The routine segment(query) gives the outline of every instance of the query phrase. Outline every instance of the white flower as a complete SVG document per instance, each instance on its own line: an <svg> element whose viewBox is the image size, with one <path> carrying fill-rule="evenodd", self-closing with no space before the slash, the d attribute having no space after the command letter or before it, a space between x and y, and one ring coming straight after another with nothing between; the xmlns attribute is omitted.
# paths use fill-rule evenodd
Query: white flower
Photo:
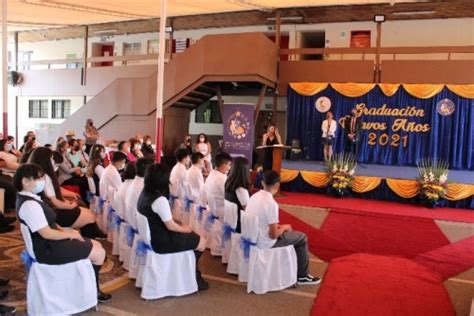
<svg viewBox="0 0 474 316"><path fill-rule="evenodd" d="M349 175L351 175L351 176L355 174L355 168L349 171Z"/></svg>
<svg viewBox="0 0 474 316"><path fill-rule="evenodd" d="M332 169L333 174L334 173L337 172L337 167L335 164Z"/></svg>
<svg viewBox="0 0 474 316"><path fill-rule="evenodd" d="M434 175L432 172L429 172L429 179L430 181L434 181L435 180Z"/></svg>
<svg viewBox="0 0 474 316"><path fill-rule="evenodd" d="M343 172L347 172L348 170L348 166L346 165L345 164L342 170Z"/></svg>
<svg viewBox="0 0 474 316"><path fill-rule="evenodd" d="M440 184L444 184L447 180L447 176L446 174L442 174L439 179Z"/></svg>

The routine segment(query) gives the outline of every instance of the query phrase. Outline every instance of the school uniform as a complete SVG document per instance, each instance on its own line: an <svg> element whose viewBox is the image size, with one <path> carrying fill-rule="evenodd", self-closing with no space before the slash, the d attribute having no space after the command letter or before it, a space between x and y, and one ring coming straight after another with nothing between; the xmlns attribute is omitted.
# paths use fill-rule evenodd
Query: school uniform
<svg viewBox="0 0 474 316"><path fill-rule="evenodd" d="M73 209L57 209L53 207L55 206L49 205L54 209L56 216L56 223L63 227L71 227L76 221L80 217L81 210L79 206ZM53 198L57 198L51 178L45 173L45 185L44 189L43 194L47 199Z"/></svg>
<svg viewBox="0 0 474 316"><path fill-rule="evenodd" d="M144 178L142 177L136 176L132 181L126 193L125 200L125 219L129 225L136 229L137 228L136 219L137 206L139 197L143 189L144 185Z"/></svg>
<svg viewBox="0 0 474 316"><path fill-rule="evenodd" d="M53 229L58 229L56 223L56 217L55 213L49 205L42 201L40 197L29 192L23 191L17 194L16 207L18 211L18 217L21 223L27 226L30 232L35 256L37 261L42 264L59 265L74 262L88 258L92 249L92 244L90 239L84 238L85 241L73 240L66 239L62 240L52 240L44 239L38 231L47 226Z"/></svg>
<svg viewBox="0 0 474 316"><path fill-rule="evenodd" d="M258 226L259 232L257 240L257 246L262 249L268 249L293 245L297 256L298 272L298 277L301 278L308 276L309 260L307 238L305 234L297 231L290 231L286 232L277 239L272 239L269 235L269 225L279 223L279 208L271 193L264 190L260 190L251 197L247 205L246 210L249 214L254 215L258 218Z"/></svg>
<svg viewBox="0 0 474 316"><path fill-rule="evenodd" d="M125 200L127 192L133 180L132 179L128 179L123 182L114 196L114 200L112 204L114 209L115 209L121 218L124 219L125 217L125 209L126 211L125 204Z"/></svg>
<svg viewBox="0 0 474 316"><path fill-rule="evenodd" d="M201 206L205 206L206 204L204 188L204 179L201 168L193 165L186 172L187 191L187 195L190 200L194 201L194 203Z"/></svg>
<svg viewBox="0 0 474 316"><path fill-rule="evenodd" d="M116 167L115 167L111 164L104 169L99 184L100 190L100 194L102 198L102 199L107 200L112 198L108 196L108 192L109 188L111 188L116 191L118 190L122 183L122 181L119 172Z"/></svg>
<svg viewBox="0 0 474 316"><path fill-rule="evenodd" d="M199 243L200 237L195 232L187 233L183 233L171 231L166 227L165 222L172 220L172 215L170 206L168 200L159 193L151 193L143 190L138 201L138 212L146 217L148 220L151 236L151 246L156 253L166 254L167 253L173 253L196 249Z"/></svg>
<svg viewBox="0 0 474 316"><path fill-rule="evenodd" d="M231 192L225 192L225 198L226 200L236 204L237 206L237 222L236 231L237 233L241 233L241 221L240 210L244 210L244 206L246 206L250 200L250 196L248 190L242 187L238 187L235 191Z"/></svg>
<svg viewBox="0 0 474 316"><path fill-rule="evenodd" d="M186 195L186 168L182 163L177 163L172 169L170 176L170 195L184 202Z"/></svg>
<svg viewBox="0 0 474 316"><path fill-rule="evenodd" d="M205 190L207 198L213 196L216 202L216 206L217 214L219 218L223 217L224 208L225 190L225 183L227 179L227 175L217 170L212 170L206 180L205 185Z"/></svg>

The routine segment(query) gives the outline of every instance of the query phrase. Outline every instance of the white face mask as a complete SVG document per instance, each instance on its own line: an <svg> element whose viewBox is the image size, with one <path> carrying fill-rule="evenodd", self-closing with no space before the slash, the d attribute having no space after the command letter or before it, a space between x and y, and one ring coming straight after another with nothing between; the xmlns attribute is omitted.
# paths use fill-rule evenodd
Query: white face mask
<svg viewBox="0 0 474 316"><path fill-rule="evenodd" d="M140 150L141 146L138 144L137 143L134 147L135 150Z"/></svg>
<svg viewBox="0 0 474 316"><path fill-rule="evenodd" d="M147 141L146 143L147 145L151 145L151 141Z"/></svg>
<svg viewBox="0 0 474 316"><path fill-rule="evenodd" d="M101 158L104 159L106 158L106 153L105 152L101 152L100 155Z"/></svg>
<svg viewBox="0 0 474 316"><path fill-rule="evenodd" d="M13 148L13 145L11 144L6 144L5 149L6 152L10 152Z"/></svg>
<svg viewBox="0 0 474 316"><path fill-rule="evenodd" d="M44 191L45 185L45 180L40 180L36 182L33 191L34 194L39 194Z"/></svg>

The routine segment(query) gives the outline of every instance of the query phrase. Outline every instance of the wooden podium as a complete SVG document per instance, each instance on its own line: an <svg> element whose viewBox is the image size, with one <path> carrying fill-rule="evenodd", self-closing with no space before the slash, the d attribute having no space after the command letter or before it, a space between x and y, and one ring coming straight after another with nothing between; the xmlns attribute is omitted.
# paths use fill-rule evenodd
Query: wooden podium
<svg viewBox="0 0 474 316"><path fill-rule="evenodd" d="M272 170L276 171L280 176L282 163L283 156L285 151L291 149L291 146L277 145L273 145L271 146L260 146L255 149L259 150L263 150L272 149L272 159L273 157L272 164Z"/></svg>

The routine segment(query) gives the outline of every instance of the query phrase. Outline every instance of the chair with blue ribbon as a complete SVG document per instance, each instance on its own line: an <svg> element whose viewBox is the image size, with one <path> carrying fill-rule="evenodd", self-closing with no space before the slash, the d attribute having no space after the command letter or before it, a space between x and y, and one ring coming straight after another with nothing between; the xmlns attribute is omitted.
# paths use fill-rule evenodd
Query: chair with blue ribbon
<svg viewBox="0 0 474 316"><path fill-rule="evenodd" d="M201 223L203 219L203 214L207 209L207 207L203 206L200 206L196 207L196 217L198 222Z"/></svg>
<svg viewBox="0 0 474 316"><path fill-rule="evenodd" d="M112 213L109 214L109 227L108 225L109 230L118 232L120 228L120 226L123 221L117 213L118 212L116 212L112 210Z"/></svg>
<svg viewBox="0 0 474 316"><path fill-rule="evenodd" d="M37 262L36 259L31 256L30 255L26 249L25 249L21 252L20 257L22 261L25 266L26 274L28 274L30 270L33 263Z"/></svg>
<svg viewBox="0 0 474 316"><path fill-rule="evenodd" d="M252 241L249 237L242 236L240 239L240 246L242 250L245 261L248 262L249 260L250 254L250 250L252 246L256 246L257 244L257 243Z"/></svg>
<svg viewBox="0 0 474 316"><path fill-rule="evenodd" d="M223 224L222 235L222 247L224 247L226 242L230 241L230 240L232 233L236 233L236 232L235 228L234 228L227 223L225 223Z"/></svg>
<svg viewBox="0 0 474 316"><path fill-rule="evenodd" d="M105 201L102 197L99 197L98 200L98 212L97 212L98 214L102 213L104 207Z"/></svg>
<svg viewBox="0 0 474 316"><path fill-rule="evenodd" d="M194 201L190 199L186 196L185 199L185 206L184 210L189 213L190 211L191 206L194 202Z"/></svg>
<svg viewBox="0 0 474 316"><path fill-rule="evenodd" d="M209 232L211 231L213 226L216 219L220 219L218 217L211 213L210 213L207 218L205 225L205 229L208 233Z"/></svg>
<svg viewBox="0 0 474 316"><path fill-rule="evenodd" d="M124 237L126 240L126 244L130 247L132 247L135 236L136 235L138 234L138 230L137 230L130 225L128 225L127 228L126 235L125 233Z"/></svg>
<svg viewBox="0 0 474 316"><path fill-rule="evenodd" d="M140 239L137 243L136 254L138 262L139 265L143 265L145 264L146 256L147 252L152 250L151 246L144 241Z"/></svg>
<svg viewBox="0 0 474 316"><path fill-rule="evenodd" d="M170 194L169 197L169 201L172 212L174 210L175 202L175 200L179 197Z"/></svg>

